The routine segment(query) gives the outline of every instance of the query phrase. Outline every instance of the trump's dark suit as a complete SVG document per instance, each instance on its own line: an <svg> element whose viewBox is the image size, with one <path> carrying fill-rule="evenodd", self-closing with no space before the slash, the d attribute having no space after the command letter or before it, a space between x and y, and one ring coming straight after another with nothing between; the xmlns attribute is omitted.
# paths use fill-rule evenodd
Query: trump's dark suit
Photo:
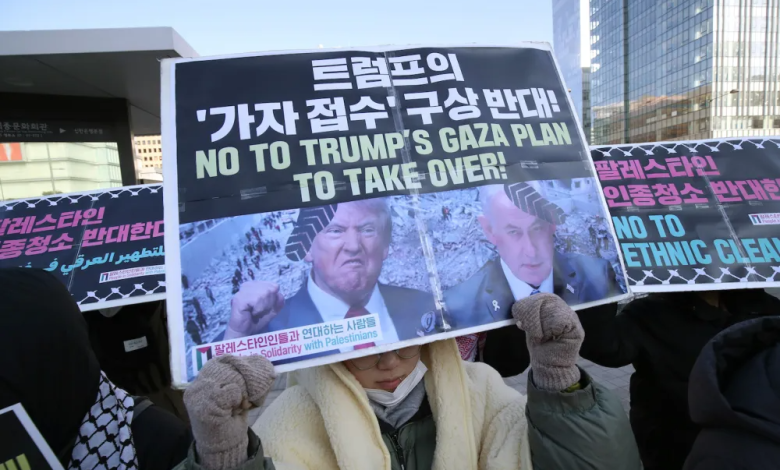
<svg viewBox="0 0 780 470"><path fill-rule="evenodd" d="M426 313L435 310L432 294L413 289L395 286L386 285L379 283L379 290L389 314L392 319L400 341L417 337L417 331L421 324L421 318ZM305 283L297 293L285 302L285 306L280 312L268 325L268 331L276 331L322 323L324 321L308 293Z"/></svg>
<svg viewBox="0 0 780 470"><path fill-rule="evenodd" d="M515 300L498 258L489 261L468 280L446 292L444 297L447 311L456 328L465 328L510 319L512 305ZM564 254L556 252L554 256L553 273L553 292L572 306L624 293L618 285L611 265L605 260L577 254ZM495 368L504 376L512 376L523 372L530 362L525 344L525 333L512 324L511 326L489 331L483 352L484 361Z"/></svg>
<svg viewBox="0 0 780 470"><path fill-rule="evenodd" d="M431 330L431 321L435 319L435 306L432 294L414 289L395 286L386 285L379 283L379 290L388 312L393 322L398 337L401 341L436 332ZM263 333L278 331L323 323L323 319L312 300L304 283L297 293L285 301L284 307L268 325ZM273 362L277 365L339 353L338 349L302 356L291 359ZM222 338L212 340L217 342Z"/></svg>

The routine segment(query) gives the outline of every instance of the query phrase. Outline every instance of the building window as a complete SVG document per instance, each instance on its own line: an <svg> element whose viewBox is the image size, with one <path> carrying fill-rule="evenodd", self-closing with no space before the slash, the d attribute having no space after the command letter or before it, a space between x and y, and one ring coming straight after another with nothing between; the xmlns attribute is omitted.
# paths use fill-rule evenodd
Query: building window
<svg viewBox="0 0 780 470"><path fill-rule="evenodd" d="M780 129L780 118L775 118L773 121L773 128L778 129Z"/></svg>
<svg viewBox="0 0 780 470"><path fill-rule="evenodd" d="M765 93L762 91L757 91L753 92L750 92L750 106L762 106L764 105L765 97Z"/></svg>
<svg viewBox="0 0 780 470"><path fill-rule="evenodd" d="M763 117L754 117L753 119L752 117L752 122L751 127L754 129L762 129L764 120Z"/></svg>

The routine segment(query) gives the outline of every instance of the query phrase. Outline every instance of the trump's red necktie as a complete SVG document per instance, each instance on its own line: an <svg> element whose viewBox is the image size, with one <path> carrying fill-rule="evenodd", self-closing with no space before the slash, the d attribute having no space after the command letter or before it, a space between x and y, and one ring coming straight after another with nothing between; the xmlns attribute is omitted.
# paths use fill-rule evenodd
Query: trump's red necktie
<svg viewBox="0 0 780 470"><path fill-rule="evenodd" d="M367 315L370 313L362 306L352 306L348 311L344 319L349 319ZM370 343L360 344L354 346L354 349L363 349L373 347L376 345L372 342Z"/></svg>

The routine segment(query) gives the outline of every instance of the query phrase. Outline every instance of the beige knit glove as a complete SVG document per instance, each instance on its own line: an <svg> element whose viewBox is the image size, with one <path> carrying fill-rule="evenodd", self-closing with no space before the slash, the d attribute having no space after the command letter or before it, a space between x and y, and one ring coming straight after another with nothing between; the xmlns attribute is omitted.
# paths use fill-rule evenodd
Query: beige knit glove
<svg viewBox="0 0 780 470"><path fill-rule="evenodd" d="M239 466L248 460L248 425L246 419L248 409L261 406L273 384L275 377L272 363L261 356L240 357L227 355L218 357L207 362L195 380L184 392L184 401L190 417L199 462L206 470L225 470Z"/></svg>
<svg viewBox="0 0 780 470"><path fill-rule="evenodd" d="M512 308L512 313L518 327L526 332L526 341L529 352L533 374L533 382L539 389L549 391L562 391L580 381L580 371L576 365L580 347L584 339L584 332L577 315L561 298L552 294L541 293L530 296L515 303Z"/></svg>

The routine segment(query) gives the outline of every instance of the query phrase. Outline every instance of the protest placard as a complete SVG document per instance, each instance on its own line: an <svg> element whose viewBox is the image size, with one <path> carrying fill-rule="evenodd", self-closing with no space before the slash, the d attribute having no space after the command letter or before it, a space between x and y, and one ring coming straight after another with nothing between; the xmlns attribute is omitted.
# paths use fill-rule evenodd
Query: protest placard
<svg viewBox="0 0 780 470"><path fill-rule="evenodd" d="M114 307L165 299L162 185L140 185L86 192L53 195L41 197L0 202L0 267L21 267L45 269L53 274L65 284L83 311Z"/></svg>
<svg viewBox="0 0 780 470"><path fill-rule="evenodd" d="M12 406L0 410L0 433L3 437L0 441L0 468L11 470L63 470L62 465L25 410L20 402Z"/></svg>
<svg viewBox="0 0 780 470"><path fill-rule="evenodd" d="M255 54L215 58L165 60L163 67L163 126L166 223L180 232L166 234L169 320L174 382L189 383L207 360L223 354L263 354L285 371L509 325L512 301L539 292L555 292L576 308L616 300L625 290L620 259L584 141L548 45L528 44L518 47L424 47Z"/></svg>
<svg viewBox="0 0 780 470"><path fill-rule="evenodd" d="M593 147L591 152L608 204L627 269L626 273L631 290L637 292L656 292L777 287L780 283L780 238L778 234L780 214L780 140L776 137L639 144L611 147Z"/></svg>

